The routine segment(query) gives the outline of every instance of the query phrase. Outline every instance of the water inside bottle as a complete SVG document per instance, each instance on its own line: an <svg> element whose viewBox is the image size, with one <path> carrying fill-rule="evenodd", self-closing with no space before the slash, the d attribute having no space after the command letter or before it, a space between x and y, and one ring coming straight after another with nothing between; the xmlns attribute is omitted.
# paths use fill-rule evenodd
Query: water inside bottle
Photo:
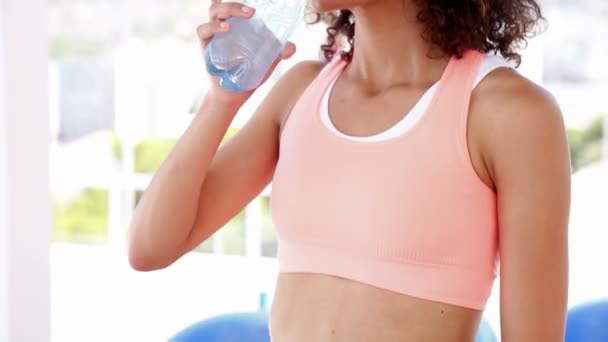
<svg viewBox="0 0 608 342"><path fill-rule="evenodd" d="M232 25L229 32L217 34L208 45L206 52L206 66L210 74L220 78L222 86L236 92L242 92L256 88L263 80L273 63L280 53L284 45L268 28L261 19L255 17L250 19L232 18L226 20Z"/></svg>

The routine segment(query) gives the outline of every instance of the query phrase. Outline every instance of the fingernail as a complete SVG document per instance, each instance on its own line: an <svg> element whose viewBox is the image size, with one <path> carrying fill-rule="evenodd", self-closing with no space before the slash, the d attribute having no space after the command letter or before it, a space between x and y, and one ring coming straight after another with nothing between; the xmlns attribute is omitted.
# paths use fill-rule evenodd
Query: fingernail
<svg viewBox="0 0 608 342"><path fill-rule="evenodd" d="M249 14L253 13L253 8L246 6L242 6L241 10L245 13Z"/></svg>
<svg viewBox="0 0 608 342"><path fill-rule="evenodd" d="M221 22L223 23L220 23L220 28L224 30L228 29L229 28L229 24L225 22Z"/></svg>

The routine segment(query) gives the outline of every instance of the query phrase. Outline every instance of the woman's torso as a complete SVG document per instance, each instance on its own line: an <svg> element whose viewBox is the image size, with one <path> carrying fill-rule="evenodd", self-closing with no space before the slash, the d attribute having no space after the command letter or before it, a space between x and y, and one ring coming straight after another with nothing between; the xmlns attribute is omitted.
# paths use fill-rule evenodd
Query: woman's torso
<svg viewBox="0 0 608 342"><path fill-rule="evenodd" d="M421 341L434 342L468 342L474 340L480 316L479 311L410 297L349 280L325 275L297 273L281 273L279 277L271 312L270 326L272 342L417 342Z"/></svg>
<svg viewBox="0 0 608 342"><path fill-rule="evenodd" d="M274 342L325 341L332 342L347 341L351 342L366 341L382 342L387 341L422 341L461 342L474 340L481 315L479 310L414 297L336 276L302 272L284 272L279 275L271 315L271 334ZM352 135L373 136L395 125L404 116L399 114L414 106L425 90L418 87L398 87L380 99L357 97L340 90L334 90L332 97L332 121L339 131ZM471 162L482 181L489 186L492 182L484 166L482 157L477 148L473 133L469 134L469 146ZM364 115L371 108L378 108L379 104L386 109L386 115L369 118ZM344 84L340 89L349 89L349 84ZM348 98L347 104L342 100Z"/></svg>

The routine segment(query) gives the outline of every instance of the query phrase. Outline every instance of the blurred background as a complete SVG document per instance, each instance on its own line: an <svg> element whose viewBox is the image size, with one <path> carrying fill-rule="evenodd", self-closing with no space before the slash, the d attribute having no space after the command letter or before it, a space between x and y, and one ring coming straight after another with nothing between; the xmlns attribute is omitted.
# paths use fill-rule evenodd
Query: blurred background
<svg viewBox="0 0 608 342"><path fill-rule="evenodd" d="M205 20L209 0L51 0L29 2L44 18L45 32L48 36L48 52L45 56L46 86L48 93L48 122L50 128L48 179L51 191L51 241L48 280L50 288L50 340L56 342L83 341L163 341L191 323L226 312L267 310L274 287L277 245L268 209L268 190L211 239L167 270L141 275L129 269L125 252L125 231L135 206L150 179L191 119L207 89L206 75L195 31L198 24ZM525 49L521 72L552 91L562 107L568 130L574 175L571 229L571 306L591 300L608 297L608 270L596 266L599 260L608 260L605 246L608 241L608 66L605 59L608 55L608 3L604 0L543 0L543 4L548 22L548 30ZM319 58L318 47L325 37L323 26L302 26L292 40L298 45L298 53L291 61L282 64L269 81L242 109L227 134L226 140L239 129L281 73L300 60ZM11 4L22 0L3 0L4 38L7 45L18 38L18 30L9 30ZM495 331L499 331L498 291L496 287L485 315ZM9 159L23 147L8 143L3 148ZM7 118L4 122L7 139L14 130ZM10 215L1 208L11 208L0 200L0 215ZM11 182L11 175L0 174L0 181ZM31 215L44 215L32 207ZM12 67L6 58L5 69ZM3 42L0 35L0 57ZM13 24L26 29L26 24ZM25 244L27 239L15 240Z"/></svg>

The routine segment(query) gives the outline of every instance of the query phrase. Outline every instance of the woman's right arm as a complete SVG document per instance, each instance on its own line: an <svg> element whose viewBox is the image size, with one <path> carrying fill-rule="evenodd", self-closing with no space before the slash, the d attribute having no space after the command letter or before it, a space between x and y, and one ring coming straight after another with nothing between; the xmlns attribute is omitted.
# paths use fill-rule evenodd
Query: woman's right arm
<svg viewBox="0 0 608 342"><path fill-rule="evenodd" d="M206 97L199 111L166 160L155 174L138 205L129 229L129 262L135 270L147 271L165 268L209 237L238 213L270 183L278 157L279 134L282 118L291 108L303 90L320 69L320 63L309 62L299 64L290 70L274 87L245 126L227 143L219 147L228 128L238 110L251 94L234 94L214 84ZM229 7L234 11L241 10L233 4L214 2L214 7L225 16L234 16ZM203 28L215 25L211 23L203 25L199 32L204 46L210 35ZM291 46L280 56L287 59L294 52Z"/></svg>
<svg viewBox="0 0 608 342"><path fill-rule="evenodd" d="M276 128L272 117L279 104L270 97L243 129L216 154L218 148L239 106L222 104L211 95L206 97L198 113L171 153L156 173L138 205L131 222L129 236L129 258L131 266L137 270L146 271L167 267L185 253L212 234L222 225L261 188L267 183L276 155Z"/></svg>

